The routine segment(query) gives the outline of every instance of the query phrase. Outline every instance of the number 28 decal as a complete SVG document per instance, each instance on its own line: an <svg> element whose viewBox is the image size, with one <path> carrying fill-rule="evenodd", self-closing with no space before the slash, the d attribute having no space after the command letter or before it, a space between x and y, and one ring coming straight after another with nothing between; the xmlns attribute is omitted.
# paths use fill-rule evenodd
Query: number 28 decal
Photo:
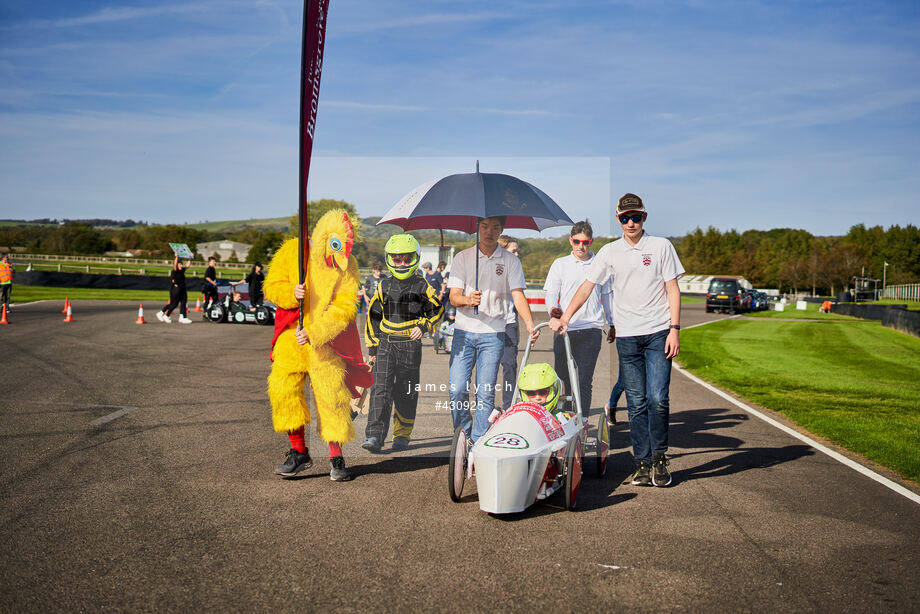
<svg viewBox="0 0 920 614"><path fill-rule="evenodd" d="M529 447L529 444L526 439L519 435L512 433L502 433L504 434L495 435L489 438L484 445L488 447L516 449L525 449Z"/></svg>

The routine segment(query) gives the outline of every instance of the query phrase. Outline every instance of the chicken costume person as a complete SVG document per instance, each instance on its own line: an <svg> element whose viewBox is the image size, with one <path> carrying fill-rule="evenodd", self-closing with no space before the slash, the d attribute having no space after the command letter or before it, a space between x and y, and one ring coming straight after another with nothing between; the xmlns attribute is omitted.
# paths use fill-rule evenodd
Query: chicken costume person
<svg viewBox="0 0 920 614"><path fill-rule="evenodd" d="M272 408L273 427L277 432L288 434L292 446L284 463L275 469L275 474L290 477L313 465L305 441L305 425L311 421L304 393L305 378L309 374L316 404L317 431L330 448L331 467L330 478L336 482L352 479L345 466L340 445L354 438L350 401L359 396L357 387L367 388L374 381L369 368L363 361L357 328L354 321L357 313L356 299L359 283L357 262L351 255L354 239L353 225L344 209L335 209L324 214L318 221L312 234L306 272L306 284L299 285L299 242L296 238L285 241L272 259L264 284L264 297L278 307L275 318L275 337L272 343L272 369L268 379L268 393ZM303 330L298 330L299 300L302 296L304 305Z"/></svg>

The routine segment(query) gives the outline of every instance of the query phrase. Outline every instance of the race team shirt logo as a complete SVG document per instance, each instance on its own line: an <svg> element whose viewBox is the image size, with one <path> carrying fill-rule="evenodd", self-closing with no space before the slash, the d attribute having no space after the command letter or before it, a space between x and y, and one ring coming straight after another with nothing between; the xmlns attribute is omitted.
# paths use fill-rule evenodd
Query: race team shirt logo
<svg viewBox="0 0 920 614"><path fill-rule="evenodd" d="M501 276L502 275L504 270L504 266L502 263L498 263L497 265L496 263L495 271L497 276Z"/></svg>
<svg viewBox="0 0 920 614"><path fill-rule="evenodd" d="M650 266L652 254L643 254L642 257L644 266Z"/></svg>
<svg viewBox="0 0 920 614"><path fill-rule="evenodd" d="M540 425L550 442L563 436L564 432L562 426L554 416L550 413L541 405L529 402L522 402L516 404L503 413L499 420L500 421L514 414L523 412L531 415Z"/></svg>

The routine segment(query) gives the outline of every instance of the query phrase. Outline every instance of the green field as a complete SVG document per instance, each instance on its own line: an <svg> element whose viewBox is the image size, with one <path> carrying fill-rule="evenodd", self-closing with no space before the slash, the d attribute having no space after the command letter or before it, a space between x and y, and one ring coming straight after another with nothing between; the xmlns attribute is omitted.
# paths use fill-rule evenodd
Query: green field
<svg viewBox="0 0 920 614"><path fill-rule="evenodd" d="M131 264L89 261L81 262L72 260L66 261L52 261L36 261L30 262L33 270L42 271L59 271L69 273L113 274L141 275L168 277L173 264ZM238 268L228 268L217 264L216 269L219 278L238 280L244 278L252 265L248 264ZM204 277L206 265L198 261L187 269L187 277ZM25 267L22 261L14 259L17 271L24 271Z"/></svg>
<svg viewBox="0 0 920 614"><path fill-rule="evenodd" d="M11 303L16 304L26 303L41 300L58 300L63 301L66 297L72 301L83 300L129 300L135 302L166 302L168 298L168 291L164 286L164 290L133 290L111 289L81 288L72 288L14 285L12 291ZM193 302L196 297L195 293L190 293L189 298Z"/></svg>
<svg viewBox="0 0 920 614"><path fill-rule="evenodd" d="M733 319L694 328L682 333L680 363L695 374L762 406L783 413L808 430L897 471L909 479L920 482L920 339L882 327L878 322L861 320L809 322Z"/></svg>
<svg viewBox="0 0 920 614"><path fill-rule="evenodd" d="M268 218L244 220L206 222L195 224L183 224L187 227L200 230L205 230L211 232L220 232L239 231L248 228L256 228L262 230L273 230L283 232L288 232L291 216L286 217ZM296 216L296 211L291 214Z"/></svg>

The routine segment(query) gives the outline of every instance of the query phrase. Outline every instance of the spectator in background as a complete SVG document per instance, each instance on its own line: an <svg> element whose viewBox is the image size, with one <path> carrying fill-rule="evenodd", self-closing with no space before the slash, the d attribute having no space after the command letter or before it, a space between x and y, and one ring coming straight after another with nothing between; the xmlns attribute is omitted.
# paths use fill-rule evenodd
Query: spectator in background
<svg viewBox="0 0 920 614"><path fill-rule="evenodd" d="M433 289L436 297L439 295L444 282L444 279L440 271L433 270L431 262L425 262L422 266L424 276Z"/></svg>
<svg viewBox="0 0 920 614"><path fill-rule="evenodd" d="M444 297L447 293L447 286L448 278L447 280L449 274L445 272L446 266L446 261L439 261L436 271L442 275L442 283L438 296L439 301L444 302Z"/></svg>
<svg viewBox="0 0 920 614"><path fill-rule="evenodd" d="M216 258L212 256L208 258L206 272L205 270L203 293L205 300L204 310L207 311L218 299L218 291L216 269Z"/></svg>
<svg viewBox="0 0 920 614"><path fill-rule="evenodd" d="M187 291L185 273L187 266L185 262L179 259L179 255L175 255L173 267L169 277L170 283L170 296L169 301L161 311L157 312L156 317L161 321L165 323L171 323L170 315L178 305L180 311L179 322L185 324L189 324L193 321L187 317Z"/></svg>
<svg viewBox="0 0 920 614"><path fill-rule="evenodd" d="M5 305L8 314L10 310L11 291L14 269L10 263L8 253L3 253L0 257L0 304ZM3 306L0 306L1 311Z"/></svg>
<svg viewBox="0 0 920 614"><path fill-rule="evenodd" d="M458 253L453 260L448 286L450 291L449 300L457 309L449 372L449 394L454 428L462 426L473 443L488 429L490 415L493 410L498 371L505 340L505 331L509 308L513 302L524 322L532 343L540 334L534 331L533 317L523 291L526 285L520 261L497 244L506 220L503 216L480 219L478 227L479 243ZM468 387L474 366L477 372L477 385ZM468 390L475 390L476 402L470 403ZM475 411L475 420L471 416L470 411Z"/></svg>
<svg viewBox="0 0 920 614"><path fill-rule="evenodd" d="M507 410L511 405L517 374L517 356L519 345L519 328L517 316L517 311L511 301L506 321L504 346L500 363L502 370L502 411ZM518 258L518 241L509 235L501 234L498 239L498 244L512 255Z"/></svg>
<svg viewBox="0 0 920 614"><path fill-rule="evenodd" d="M366 278L362 289L363 297L365 301L365 305L369 306L370 303L378 284L388 276L382 275L383 263L380 261L375 261L372 267L372 274Z"/></svg>
<svg viewBox="0 0 920 614"><path fill-rule="evenodd" d="M578 370L579 392L583 416L589 417L592 401L592 382L598 356L602 346L604 324L613 322L610 316L605 316L605 304L611 291L611 285L607 283L594 287L584 304L572 315L567 327L573 358ZM593 238L593 229L586 219L576 223L570 230L570 254L555 260L550 267L544 286L547 306L554 317L562 317L561 306L568 306L583 281L595 255L590 249ZM575 383L570 381L563 335L556 335L554 339L553 347L556 371L565 385L566 394L571 394Z"/></svg>
<svg viewBox="0 0 920 614"><path fill-rule="evenodd" d="M245 278L233 284L234 287L246 282L248 285L250 307L250 311L255 311L256 307L260 306L263 302L263 286L265 277L261 263L257 261Z"/></svg>

